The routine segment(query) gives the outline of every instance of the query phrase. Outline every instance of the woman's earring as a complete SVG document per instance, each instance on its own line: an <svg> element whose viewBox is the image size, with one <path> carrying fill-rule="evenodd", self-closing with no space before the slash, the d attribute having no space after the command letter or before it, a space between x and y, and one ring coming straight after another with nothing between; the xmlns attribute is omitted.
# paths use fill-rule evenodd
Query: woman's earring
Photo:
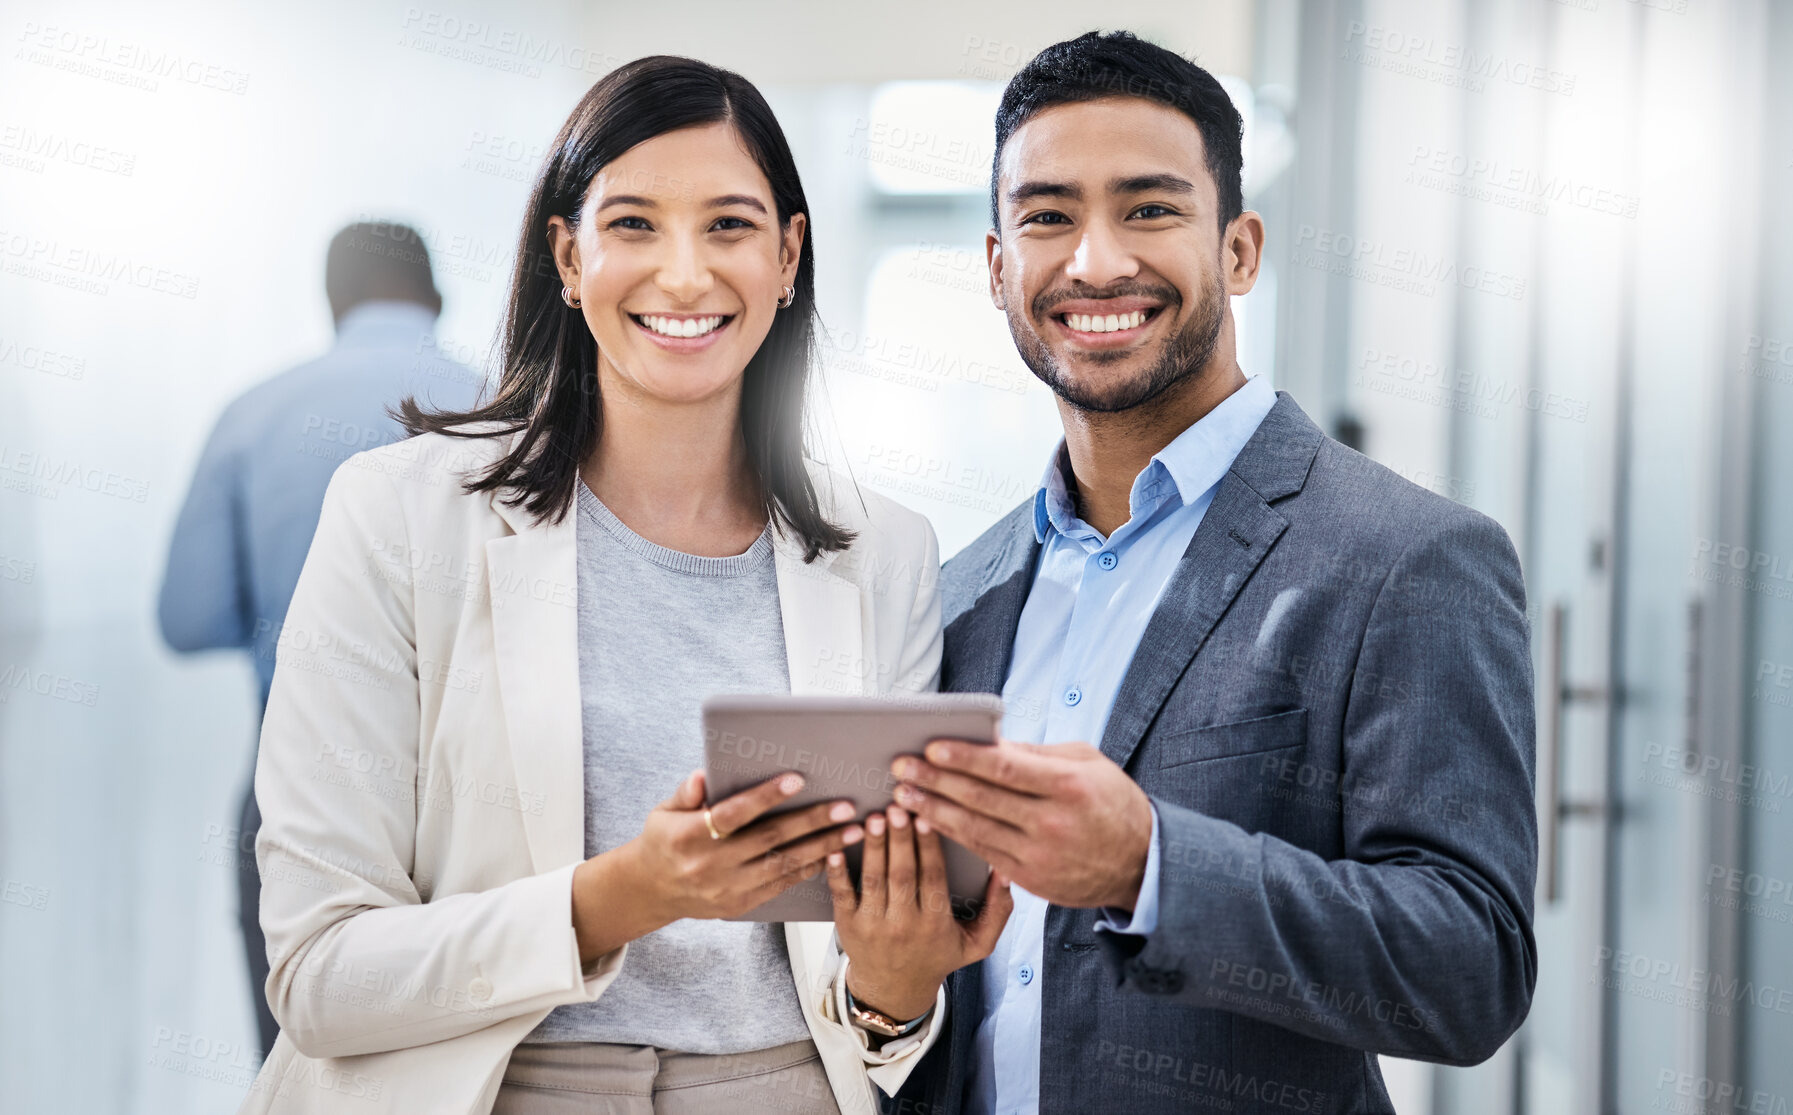
<svg viewBox="0 0 1793 1115"><path fill-rule="evenodd" d="M581 304L580 300L574 298L569 287L563 285L562 292L562 296L563 300L569 307L578 308Z"/></svg>
<svg viewBox="0 0 1793 1115"><path fill-rule="evenodd" d="M777 308L788 308L794 303L795 292L793 287L789 286L784 286L781 290L781 296L777 303Z"/></svg>

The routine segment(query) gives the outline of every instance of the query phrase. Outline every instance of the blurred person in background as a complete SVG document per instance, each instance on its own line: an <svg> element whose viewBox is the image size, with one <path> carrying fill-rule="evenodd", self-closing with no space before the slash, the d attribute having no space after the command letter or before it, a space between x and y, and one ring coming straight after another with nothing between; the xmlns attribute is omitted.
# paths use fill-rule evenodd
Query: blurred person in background
<svg viewBox="0 0 1793 1115"><path fill-rule="evenodd" d="M482 384L478 373L439 354L432 334L441 306L426 247L415 230L401 224L362 221L334 235L326 256L325 288L337 335L330 352L254 386L228 405L211 432L174 530L157 612L162 636L172 649L185 653L222 648L249 649L258 678L260 705L265 709L274 672L276 643L316 526L328 483L338 464L357 451L401 439L406 433L386 409L414 393L444 406L471 406ZM278 1031L263 990L269 967L258 919L260 885L252 854L259 819L252 773L242 800L236 845L241 921L262 1052L271 1049Z"/></svg>
<svg viewBox="0 0 1793 1115"><path fill-rule="evenodd" d="M933 691L941 655L937 541L926 519L808 459L802 432L817 329L809 209L787 139L762 95L738 74L663 55L624 64L591 87L552 142L524 214L503 335L503 374L488 404L459 412L402 405L412 440L356 454L335 474L295 595L262 733L256 784L271 1006L283 1026L243 1111L550 1114L574 1111L871 1115L934 1040L946 974L987 954L1009 913L1006 883L993 874L976 920L953 918L938 835L895 806L860 819L847 800L779 811L805 780L794 771L717 801L704 785L701 701L716 693L837 693L844 660L867 694ZM834 923L731 921L802 881L833 893ZM850 885L841 853L863 844L860 887Z"/></svg>

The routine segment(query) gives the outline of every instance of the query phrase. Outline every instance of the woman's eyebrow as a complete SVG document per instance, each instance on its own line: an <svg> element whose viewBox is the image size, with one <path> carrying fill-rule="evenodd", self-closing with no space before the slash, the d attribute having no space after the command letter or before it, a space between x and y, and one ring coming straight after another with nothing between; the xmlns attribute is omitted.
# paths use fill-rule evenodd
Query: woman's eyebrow
<svg viewBox="0 0 1793 1115"><path fill-rule="evenodd" d="M605 197L597 207L597 212L613 206L622 205L632 205L653 208L659 206L656 201L645 196L637 195L618 194Z"/></svg>
<svg viewBox="0 0 1793 1115"><path fill-rule="evenodd" d="M721 208L734 205L738 205L750 208L762 214L767 214L766 206L757 198L750 195L736 194L729 194L710 199L707 205L712 208Z"/></svg>

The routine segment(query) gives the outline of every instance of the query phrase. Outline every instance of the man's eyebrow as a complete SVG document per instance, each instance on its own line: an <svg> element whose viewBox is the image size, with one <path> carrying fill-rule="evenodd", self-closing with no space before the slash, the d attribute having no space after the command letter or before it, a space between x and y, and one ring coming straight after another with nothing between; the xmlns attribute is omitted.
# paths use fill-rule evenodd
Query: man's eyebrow
<svg viewBox="0 0 1793 1115"><path fill-rule="evenodd" d="M718 196L708 201L708 206L712 208L721 208L733 205L738 205L753 209L762 214L767 214L766 206L757 198L750 195L736 194Z"/></svg>
<svg viewBox="0 0 1793 1115"><path fill-rule="evenodd" d="M618 194L605 197L598 206L596 212L617 205L632 205L651 208L657 207L658 203L653 199L640 195L632 195Z"/></svg>
<svg viewBox="0 0 1793 1115"><path fill-rule="evenodd" d="M1017 204L1040 197L1062 198L1072 200L1081 200L1083 191L1077 186L1069 183L1035 180L1020 182L1010 189L1007 196L1011 203Z"/></svg>
<svg viewBox="0 0 1793 1115"><path fill-rule="evenodd" d="M1111 193L1128 194L1149 192L1192 193L1197 192L1195 186L1187 180L1174 174L1160 173L1116 178L1109 181L1108 186Z"/></svg>

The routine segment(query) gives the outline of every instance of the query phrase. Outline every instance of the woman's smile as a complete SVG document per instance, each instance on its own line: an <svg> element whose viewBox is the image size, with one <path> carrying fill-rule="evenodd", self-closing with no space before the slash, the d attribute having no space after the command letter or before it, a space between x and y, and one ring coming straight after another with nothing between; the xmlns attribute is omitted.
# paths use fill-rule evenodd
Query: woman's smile
<svg viewBox="0 0 1793 1115"><path fill-rule="evenodd" d="M706 349L716 342L738 315L734 314L678 314L656 313L640 314L625 311L625 315L656 344L669 352L688 353Z"/></svg>

